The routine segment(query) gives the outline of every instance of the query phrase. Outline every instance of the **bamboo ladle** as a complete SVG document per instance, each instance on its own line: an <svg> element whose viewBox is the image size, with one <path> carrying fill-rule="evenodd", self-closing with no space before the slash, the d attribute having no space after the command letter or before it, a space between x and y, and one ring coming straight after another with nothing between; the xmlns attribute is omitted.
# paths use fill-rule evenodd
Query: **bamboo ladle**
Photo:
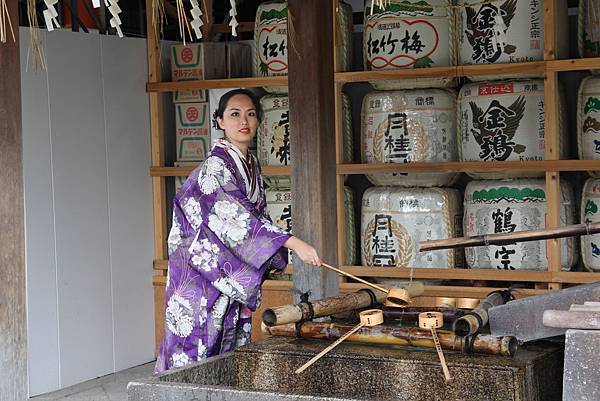
<svg viewBox="0 0 600 401"><path fill-rule="evenodd" d="M389 301L388 306L402 306L411 302L411 298L421 295L424 289L422 283L418 282L412 283L407 289L401 288L395 288L387 289L350 274L332 266L322 262L321 266L325 267L338 273L346 276L387 294L386 303Z"/></svg>
<svg viewBox="0 0 600 401"><path fill-rule="evenodd" d="M378 309L371 309L359 313L360 323L353 328L326 348L324 349L295 371L296 374L301 373L342 342L361 328L368 325L370 327L382 324L384 321L383 312Z"/></svg>
<svg viewBox="0 0 600 401"><path fill-rule="evenodd" d="M419 314L419 327L425 329L429 329L431 333L434 340L436 351L440 360L445 380L447 382L451 380L451 376L444 356L436 330L437 328L441 328L443 325L443 314L434 310L433 312L424 312Z"/></svg>

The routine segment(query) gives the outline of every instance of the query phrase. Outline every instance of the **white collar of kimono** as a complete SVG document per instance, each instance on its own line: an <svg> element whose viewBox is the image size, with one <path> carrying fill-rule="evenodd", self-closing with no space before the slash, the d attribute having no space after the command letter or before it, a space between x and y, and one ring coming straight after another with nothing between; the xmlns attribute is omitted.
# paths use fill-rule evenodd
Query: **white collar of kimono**
<svg viewBox="0 0 600 401"><path fill-rule="evenodd" d="M241 151L232 143L224 139L219 139L215 141L215 146L225 149L235 162L237 168L245 183L246 194L249 200L254 203L258 200L259 192L255 168L256 164L251 153L248 152L248 154L246 158Z"/></svg>

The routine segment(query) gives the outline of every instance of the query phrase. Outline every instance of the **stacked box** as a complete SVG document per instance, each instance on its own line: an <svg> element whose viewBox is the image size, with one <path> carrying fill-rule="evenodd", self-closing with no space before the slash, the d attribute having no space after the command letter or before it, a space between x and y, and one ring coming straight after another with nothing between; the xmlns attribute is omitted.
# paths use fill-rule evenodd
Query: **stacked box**
<svg viewBox="0 0 600 401"><path fill-rule="evenodd" d="M199 44L177 45L172 46L171 51L171 63L172 81L184 81L226 78L226 48L225 43L197 43ZM188 102L203 102L207 101L205 90L183 90L175 93L174 100L175 103Z"/></svg>
<svg viewBox="0 0 600 401"><path fill-rule="evenodd" d="M176 131L177 161L203 161L207 156L210 151L210 120L208 103L178 103L175 105L176 119Z"/></svg>

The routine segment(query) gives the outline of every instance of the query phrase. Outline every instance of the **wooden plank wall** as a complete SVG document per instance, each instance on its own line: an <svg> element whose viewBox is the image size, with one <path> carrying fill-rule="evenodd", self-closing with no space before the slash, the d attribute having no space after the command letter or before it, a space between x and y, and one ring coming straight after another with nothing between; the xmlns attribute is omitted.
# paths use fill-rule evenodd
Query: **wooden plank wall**
<svg viewBox="0 0 600 401"><path fill-rule="evenodd" d="M337 264L336 167L334 112L334 74L332 26L333 16L333 2L320 0L288 0L288 48L289 78L288 85L289 91L292 159L292 206L295 218L293 222L294 234L314 246L322 259L331 264ZM338 277L335 273L304 264L294 258L294 287L303 292L311 290L311 300L338 294Z"/></svg>
<svg viewBox="0 0 600 401"><path fill-rule="evenodd" d="M9 32L9 42L0 45L0 208L0 270L2 277L0 281L0 373L0 401L23 400L27 398L26 329L25 269L24 264L24 231L22 153L21 108L20 69L18 31L18 15L17 0L8 0L8 6L14 31L17 41L13 42Z"/></svg>

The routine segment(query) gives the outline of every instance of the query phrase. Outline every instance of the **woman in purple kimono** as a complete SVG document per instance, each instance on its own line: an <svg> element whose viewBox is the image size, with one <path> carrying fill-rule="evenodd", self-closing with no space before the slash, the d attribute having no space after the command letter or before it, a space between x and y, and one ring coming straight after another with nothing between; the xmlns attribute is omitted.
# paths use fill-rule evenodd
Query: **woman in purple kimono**
<svg viewBox="0 0 600 401"><path fill-rule="evenodd" d="M266 204L259 164L247 150L259 125L260 105L252 93L246 90L234 90L224 94L215 113L217 122L225 134L225 139L217 142L208 158L192 172L175 197L172 226L168 240L169 260L166 294L165 332L156 364L156 373L229 351L250 341L251 333L251 314L260 304L261 288L266 272L271 269L283 270L287 262L287 248L292 249L297 257L309 264L320 265L321 260L313 247L273 225L265 210Z"/></svg>

